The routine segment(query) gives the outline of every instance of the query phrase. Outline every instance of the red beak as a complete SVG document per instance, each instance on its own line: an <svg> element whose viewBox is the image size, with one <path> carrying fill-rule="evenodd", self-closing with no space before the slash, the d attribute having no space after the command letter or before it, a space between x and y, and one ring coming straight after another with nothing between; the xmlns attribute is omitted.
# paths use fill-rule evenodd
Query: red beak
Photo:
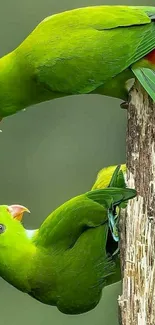
<svg viewBox="0 0 155 325"><path fill-rule="evenodd" d="M25 212L31 213L30 212L26 207L25 207L21 205L10 205L9 207L8 205L8 210L9 212L13 217L14 218L20 221L22 220L23 214Z"/></svg>

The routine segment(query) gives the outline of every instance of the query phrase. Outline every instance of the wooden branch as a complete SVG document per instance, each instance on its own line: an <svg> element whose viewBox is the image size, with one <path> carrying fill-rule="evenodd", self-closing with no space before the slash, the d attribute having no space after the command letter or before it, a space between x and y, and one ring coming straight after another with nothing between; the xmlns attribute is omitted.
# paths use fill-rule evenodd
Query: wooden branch
<svg viewBox="0 0 155 325"><path fill-rule="evenodd" d="M123 272L123 281L122 296L119 297L119 305L122 325L155 325L155 106L150 99L147 94L137 81L132 90L128 112L127 143L127 165L128 169L127 180L128 186L136 189L138 193L138 197L131 201L129 201L126 213L121 216L121 244L121 260Z"/></svg>

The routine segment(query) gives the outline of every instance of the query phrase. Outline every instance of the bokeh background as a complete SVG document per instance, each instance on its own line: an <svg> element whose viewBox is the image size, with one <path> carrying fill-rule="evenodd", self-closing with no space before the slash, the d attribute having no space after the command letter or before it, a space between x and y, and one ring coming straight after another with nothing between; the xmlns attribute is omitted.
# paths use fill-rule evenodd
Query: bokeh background
<svg viewBox="0 0 155 325"><path fill-rule="evenodd" d="M66 200L87 190L91 187L98 171L106 165L124 163L125 157L126 111L119 108L121 101L96 95L85 95L64 98L30 107L26 112L19 113L4 120L0 125L1 130L0 137L0 176L1 180L0 193L0 204L9 204L16 203L23 204L31 210L31 215L25 215L24 224L29 229L38 227L45 217L55 208ZM1 310L0 325L49 325L53 324L62 325L87 325L117 325L117 298L120 291L120 284L113 285L104 290L102 299L97 308L87 314L76 316L69 316L61 314L56 308L43 305L25 294L21 293L0 278L0 302ZM57 12L82 6L107 4L144 5L154 5L154 0L113 1L93 0L23 0L6 0L1 3L0 18L0 57L14 49L34 28L45 17Z"/></svg>

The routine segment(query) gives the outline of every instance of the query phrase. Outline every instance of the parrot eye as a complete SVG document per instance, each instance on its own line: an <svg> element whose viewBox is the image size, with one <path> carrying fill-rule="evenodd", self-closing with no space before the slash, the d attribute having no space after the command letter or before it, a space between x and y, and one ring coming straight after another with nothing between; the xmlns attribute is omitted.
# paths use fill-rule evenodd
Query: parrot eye
<svg viewBox="0 0 155 325"><path fill-rule="evenodd" d="M2 234L5 230L6 227L2 224L0 224L0 234Z"/></svg>

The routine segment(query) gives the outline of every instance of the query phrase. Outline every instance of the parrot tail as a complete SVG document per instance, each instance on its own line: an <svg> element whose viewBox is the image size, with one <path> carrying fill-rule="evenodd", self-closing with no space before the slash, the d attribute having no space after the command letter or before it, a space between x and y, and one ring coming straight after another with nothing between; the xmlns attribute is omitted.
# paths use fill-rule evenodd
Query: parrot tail
<svg viewBox="0 0 155 325"><path fill-rule="evenodd" d="M108 218L109 226L113 239L117 242L119 241L118 228L118 215L116 211L117 207L119 207L123 203L127 204L127 201L135 197L136 195L136 190L128 188L105 188L107 189L97 190L91 191L86 193L87 197L92 200L102 205L107 208L108 212Z"/></svg>
<svg viewBox="0 0 155 325"><path fill-rule="evenodd" d="M136 195L136 191L135 189L127 188L119 188L112 187L108 188L96 190L91 191L86 193L87 197L92 200L110 209L112 207L120 205L122 202L127 201L135 197Z"/></svg>
<svg viewBox="0 0 155 325"><path fill-rule="evenodd" d="M126 188L126 184L123 172L120 168L121 168L121 165L118 165L115 170L112 176L108 186L109 188L111 187Z"/></svg>
<svg viewBox="0 0 155 325"><path fill-rule="evenodd" d="M132 70L134 74L144 88L155 103L155 71L152 70L148 68L135 68L131 67Z"/></svg>
<svg viewBox="0 0 155 325"><path fill-rule="evenodd" d="M87 197L92 200L102 205L107 208L108 212L109 227L113 238L117 243L119 241L118 228L118 219L119 213L117 213L117 208L123 207L125 208L127 204L128 201L136 196L136 190L132 189L126 187L126 185L123 173L120 169L121 165L118 165L115 169L113 173L110 181L109 186L103 189L97 189L86 193ZM120 187L116 187L118 183Z"/></svg>
<svg viewBox="0 0 155 325"><path fill-rule="evenodd" d="M101 189L112 186L113 187L126 187L125 179L126 171L126 165L124 164L120 165L120 166L118 174L116 173L115 174L116 176L114 180L112 182L112 178L114 171L116 171L116 166L109 166L104 168L100 170L98 174L94 184L92 188L92 190L99 189ZM113 185L110 185L111 184Z"/></svg>

